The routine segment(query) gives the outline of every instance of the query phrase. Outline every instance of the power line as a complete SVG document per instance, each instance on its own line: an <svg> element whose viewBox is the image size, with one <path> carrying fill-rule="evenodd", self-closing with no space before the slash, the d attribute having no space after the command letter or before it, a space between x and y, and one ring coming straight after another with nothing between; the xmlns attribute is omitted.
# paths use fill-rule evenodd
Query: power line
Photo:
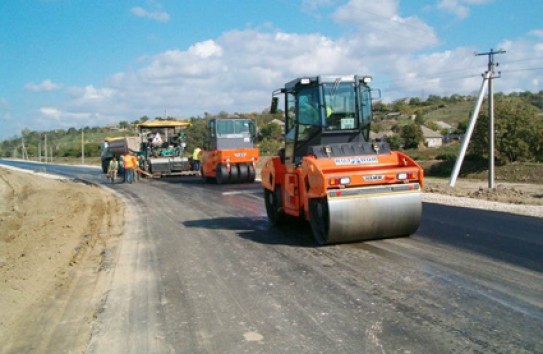
<svg viewBox="0 0 543 354"><path fill-rule="evenodd" d="M471 74L473 75L468 75L460 77L448 78L441 78L437 77L434 79L439 79L439 83L444 83L464 80L467 79L476 78L480 77L480 74ZM414 84L410 84L408 88L414 88L423 87L429 84L433 83L433 80L425 80ZM387 88L387 91L396 91L400 90L405 89L405 86L392 86ZM403 80L406 81L408 80Z"/></svg>
<svg viewBox="0 0 543 354"><path fill-rule="evenodd" d="M531 61L536 61L543 60L543 58L521 58L521 59L506 61L503 62L505 66L505 64L520 62Z"/></svg>
<svg viewBox="0 0 543 354"><path fill-rule="evenodd" d="M439 79L439 83L453 82L468 79L480 77L480 74L469 74L464 76L456 77L451 77L448 75L440 75L440 73L432 73L427 75L421 76L414 78L407 76L382 82L385 84L394 85L388 87L386 91L395 91L405 89L405 86L396 85L397 83L411 81L418 81L409 85L409 88L415 88L422 87L425 85L433 83L435 79ZM510 73L528 71L536 71L543 70L543 67L532 67L530 68L526 68L508 69L500 71L506 73ZM462 69L456 69L440 72L443 74L451 74L466 71L467 67Z"/></svg>
<svg viewBox="0 0 543 354"><path fill-rule="evenodd" d="M543 67L537 67L535 68L530 68L516 69L510 70L512 69L503 70L503 72L511 73L512 72L530 71L534 71L543 70Z"/></svg>

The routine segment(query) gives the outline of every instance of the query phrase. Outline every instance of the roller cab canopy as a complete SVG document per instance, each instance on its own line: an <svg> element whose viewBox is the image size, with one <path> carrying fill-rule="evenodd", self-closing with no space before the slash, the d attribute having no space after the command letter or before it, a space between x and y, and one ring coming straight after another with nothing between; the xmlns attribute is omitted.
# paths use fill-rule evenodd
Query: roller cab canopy
<svg viewBox="0 0 543 354"><path fill-rule="evenodd" d="M192 124L191 123L187 121L169 120L152 120L141 123L137 125L140 130L146 129L161 128L184 128L188 127Z"/></svg>

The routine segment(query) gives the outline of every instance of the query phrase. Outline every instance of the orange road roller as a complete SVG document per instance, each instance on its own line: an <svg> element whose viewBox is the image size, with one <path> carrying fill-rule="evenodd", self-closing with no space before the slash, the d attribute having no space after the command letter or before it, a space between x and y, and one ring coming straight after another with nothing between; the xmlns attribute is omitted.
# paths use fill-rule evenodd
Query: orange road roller
<svg viewBox="0 0 543 354"><path fill-rule="evenodd" d="M416 162L404 153L392 151L386 142L370 142L369 135L372 118L371 76L319 76L294 79L273 93L271 112L277 111L280 96L284 99L285 125L285 148L265 163L261 173L262 184L264 188L266 210L269 221L274 225L283 222L286 216L305 218L310 224L313 235L317 243L322 245L388 238L410 235L418 229L422 214L422 202L423 170Z"/></svg>
<svg viewBox="0 0 543 354"><path fill-rule="evenodd" d="M208 124L209 131L208 144L208 149L202 152L200 172L202 177L205 181L215 180L217 184L232 183L250 183L254 182L256 175L256 162L259 158L259 150L253 146L253 141L256 134L256 128L253 120L245 118L234 118L232 119L211 119Z"/></svg>

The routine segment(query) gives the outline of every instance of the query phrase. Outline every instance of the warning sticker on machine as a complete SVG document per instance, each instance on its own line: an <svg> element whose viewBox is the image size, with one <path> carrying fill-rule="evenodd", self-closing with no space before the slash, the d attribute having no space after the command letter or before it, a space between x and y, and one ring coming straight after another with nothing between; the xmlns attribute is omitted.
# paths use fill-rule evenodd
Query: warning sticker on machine
<svg viewBox="0 0 543 354"><path fill-rule="evenodd" d="M375 156L369 156L367 157L356 157L340 158L336 158L335 160L335 164L338 165L351 165L366 164L377 163L378 161L377 157Z"/></svg>

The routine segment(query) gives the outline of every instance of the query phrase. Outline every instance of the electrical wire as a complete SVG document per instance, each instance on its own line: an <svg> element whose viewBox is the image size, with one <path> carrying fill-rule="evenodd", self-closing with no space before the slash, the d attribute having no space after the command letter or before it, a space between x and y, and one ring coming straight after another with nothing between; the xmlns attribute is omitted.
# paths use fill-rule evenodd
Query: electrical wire
<svg viewBox="0 0 543 354"><path fill-rule="evenodd" d="M534 71L543 70L543 67L535 67L537 68L532 68L514 69L509 69L501 70L502 73L515 72L530 71Z"/></svg>
<svg viewBox="0 0 543 354"><path fill-rule="evenodd" d="M481 76L480 74L475 74L473 75L469 75L460 77L450 78L440 78L439 82L442 83L452 82L464 80L473 78L477 78ZM433 82L430 80L425 80L414 84L410 84L408 88L415 88L424 87ZM387 89L388 92L392 92L396 91L405 90L406 86L389 86Z"/></svg>
<svg viewBox="0 0 543 354"><path fill-rule="evenodd" d="M537 61L542 60L543 62L543 58L520 58L522 59L510 60L503 60L503 62L499 65L505 65L511 63L521 62L532 61Z"/></svg>
<svg viewBox="0 0 543 354"><path fill-rule="evenodd" d="M414 79L407 77L403 77L383 82L385 84L392 85L387 88L387 91L398 91L403 90L407 87L398 85L397 83L416 80L416 83L409 84L409 88L419 88L433 83L435 79L438 79L440 83L452 82L481 77L482 74L469 74L457 77L450 77L450 75L441 75L444 74L450 74L460 72L465 72L467 68L459 69L461 68L442 72L434 73L418 77ZM501 73L510 73L528 71L536 71L543 70L543 67L533 67L531 68L517 68L500 70Z"/></svg>

